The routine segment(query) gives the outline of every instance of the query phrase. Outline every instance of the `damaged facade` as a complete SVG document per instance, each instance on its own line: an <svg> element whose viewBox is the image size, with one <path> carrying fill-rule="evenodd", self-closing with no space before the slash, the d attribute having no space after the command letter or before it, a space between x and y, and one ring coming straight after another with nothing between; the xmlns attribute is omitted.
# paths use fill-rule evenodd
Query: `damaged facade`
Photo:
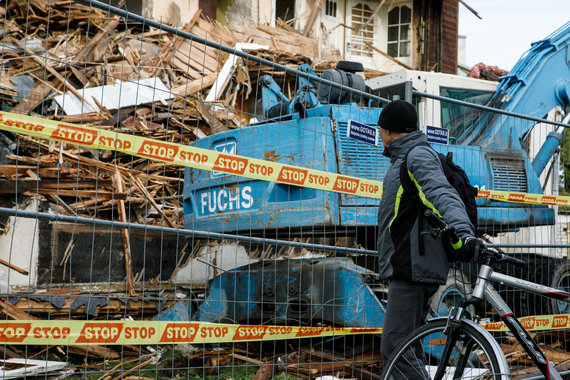
<svg viewBox="0 0 570 380"><path fill-rule="evenodd" d="M214 1L192 0L175 0L169 1L147 0L129 0L126 7L158 20L162 20L174 25L182 25L188 21L196 9L201 8L204 16L224 24L286 26L297 30L304 35L317 39L322 49L333 49L339 52L338 60L349 60L363 63L365 67L385 72L392 72L403 68L457 74L458 55L458 0L399 0L395 1L331 0L220 0Z"/></svg>

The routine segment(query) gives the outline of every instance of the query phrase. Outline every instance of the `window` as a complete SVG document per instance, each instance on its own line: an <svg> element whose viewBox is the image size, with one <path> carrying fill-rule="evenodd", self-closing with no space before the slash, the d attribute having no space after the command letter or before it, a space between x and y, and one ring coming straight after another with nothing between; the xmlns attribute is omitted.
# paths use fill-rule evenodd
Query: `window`
<svg viewBox="0 0 570 380"><path fill-rule="evenodd" d="M411 24L412 13L410 8L406 6L394 7L388 14L388 36L387 53L393 57L410 57L411 33L410 34Z"/></svg>
<svg viewBox="0 0 570 380"><path fill-rule="evenodd" d="M290 20L295 18L295 0L276 0L276 15L275 13L276 20L279 19L286 21Z"/></svg>
<svg viewBox="0 0 570 380"><path fill-rule="evenodd" d="M448 129L450 138L459 139L469 126L481 115L481 111L476 110L472 108L447 102L441 102L441 126ZM485 105L491 97L493 93L489 91L483 91L467 89L448 88L440 87L440 95L445 97L477 104L481 105Z"/></svg>
<svg viewBox="0 0 570 380"><path fill-rule="evenodd" d="M352 8L352 27L351 34L352 32L350 50L352 55L367 57L373 57L371 49L366 46L366 43L373 44L374 27L373 10L365 4L359 3Z"/></svg>
<svg viewBox="0 0 570 380"><path fill-rule="evenodd" d="M335 1L330 0L326 0L325 7L325 15L333 17L336 17L337 15L337 2Z"/></svg>

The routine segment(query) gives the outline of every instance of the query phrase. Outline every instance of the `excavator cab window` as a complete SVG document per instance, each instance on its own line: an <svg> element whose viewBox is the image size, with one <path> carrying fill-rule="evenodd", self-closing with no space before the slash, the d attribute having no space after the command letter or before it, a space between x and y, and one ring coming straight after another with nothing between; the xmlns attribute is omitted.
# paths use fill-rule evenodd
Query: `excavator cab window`
<svg viewBox="0 0 570 380"><path fill-rule="evenodd" d="M442 101L441 104L441 125L449 130L449 135L452 141L460 136L464 131L479 115L480 111L472 108ZM481 91L466 89L449 88L441 87L440 92L441 96L468 102L483 105L487 103L493 93L488 91Z"/></svg>

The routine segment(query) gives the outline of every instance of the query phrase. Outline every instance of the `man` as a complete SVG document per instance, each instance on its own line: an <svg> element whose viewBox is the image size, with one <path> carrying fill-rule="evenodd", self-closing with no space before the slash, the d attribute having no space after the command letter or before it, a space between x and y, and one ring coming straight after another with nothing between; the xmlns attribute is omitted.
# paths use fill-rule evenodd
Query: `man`
<svg viewBox="0 0 570 380"><path fill-rule="evenodd" d="M424 323L429 310L429 300L440 285L445 284L449 267L448 261L442 245L434 240L430 234L422 233L430 229L421 211L427 208L443 218L446 223L454 228L462 243L456 253L459 260L469 261L483 245L475 236L474 227L470 222L461 198L447 180L437 153L428 146L426 137L417 127L417 113L411 104L402 100L395 100L384 107L379 118L380 136L385 148L383 154L391 159L391 165L386 173L383 184L383 195L378 212L378 234L377 247L379 255L379 267L381 278L389 281L388 298L381 343L381 355L386 361L398 344L410 333ZM409 353L411 363L401 365L402 378L418 379L429 378L424 366L422 347L417 347L415 351ZM407 173L418 190L420 207L408 192L404 192L400 179L401 165L407 153Z"/></svg>

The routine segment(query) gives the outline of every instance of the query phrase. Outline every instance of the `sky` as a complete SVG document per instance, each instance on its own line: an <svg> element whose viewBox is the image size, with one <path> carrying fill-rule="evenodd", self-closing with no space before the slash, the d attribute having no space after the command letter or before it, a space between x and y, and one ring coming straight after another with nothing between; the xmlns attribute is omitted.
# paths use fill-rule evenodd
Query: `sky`
<svg viewBox="0 0 570 380"><path fill-rule="evenodd" d="M465 0L463 1L476 11L482 19L478 18L460 3L459 8L459 34L466 36L465 64L472 66L480 62L490 66L497 66L502 69L510 70L518 60L530 47L531 42L543 39L570 20L570 0Z"/></svg>

